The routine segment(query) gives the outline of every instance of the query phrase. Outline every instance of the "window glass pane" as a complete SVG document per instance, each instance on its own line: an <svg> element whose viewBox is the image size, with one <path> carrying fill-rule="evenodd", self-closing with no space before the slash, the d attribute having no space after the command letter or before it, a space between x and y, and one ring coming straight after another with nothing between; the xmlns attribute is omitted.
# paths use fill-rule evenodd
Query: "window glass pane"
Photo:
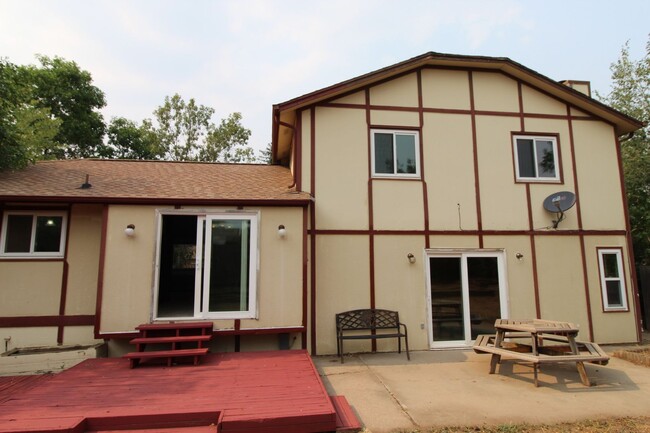
<svg viewBox="0 0 650 433"><path fill-rule="evenodd" d="M532 178L536 177L534 156L533 149L533 139L517 139L517 150L519 174L519 177Z"/></svg>
<svg viewBox="0 0 650 433"><path fill-rule="evenodd" d="M553 145L553 141L541 140L536 140L536 148L538 172L538 177L556 177L555 164L555 159Z"/></svg>
<svg viewBox="0 0 650 433"><path fill-rule="evenodd" d="M415 139L415 135L401 135L397 134L395 138L396 142L397 166L397 173L401 173L416 174L416 160Z"/></svg>
<svg viewBox="0 0 650 433"><path fill-rule="evenodd" d="M251 220L211 220L211 249L209 293L209 312L225 312L248 311L249 299L250 237Z"/></svg>
<svg viewBox="0 0 650 433"><path fill-rule="evenodd" d="M29 253L30 250L33 215L8 215L7 222L5 253Z"/></svg>
<svg viewBox="0 0 650 433"><path fill-rule="evenodd" d="M618 278L619 276L618 262L617 258L617 254L603 254L602 256L604 269L604 273L606 278Z"/></svg>
<svg viewBox="0 0 650 433"><path fill-rule="evenodd" d="M393 150L393 134L379 133L375 133L374 137L375 141L375 173L384 174L384 173L393 174L395 173L394 169Z"/></svg>
<svg viewBox="0 0 650 433"><path fill-rule="evenodd" d="M60 248L62 227L63 217L59 216L37 216L36 229L34 252L59 252Z"/></svg>
<svg viewBox="0 0 650 433"><path fill-rule="evenodd" d="M607 300L608 307L623 306L623 303L621 290L620 281L611 280L606 282Z"/></svg>

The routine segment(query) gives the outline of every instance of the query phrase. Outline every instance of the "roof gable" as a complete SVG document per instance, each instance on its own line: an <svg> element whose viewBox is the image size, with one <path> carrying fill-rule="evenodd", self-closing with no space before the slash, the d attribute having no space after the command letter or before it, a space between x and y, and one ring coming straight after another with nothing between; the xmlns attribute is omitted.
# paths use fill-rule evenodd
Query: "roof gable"
<svg viewBox="0 0 650 433"><path fill-rule="evenodd" d="M301 109L342 97L370 86L375 86L385 81L391 80L418 70L432 67L481 71L500 72L535 89L546 93L580 110L614 125L617 135L630 133L642 127L643 123L612 108L566 85L549 78L506 57L470 56L429 52L407 60L330 86L275 105L273 109L273 149L276 156L280 147L286 147L291 137L291 126L295 121L296 112Z"/></svg>

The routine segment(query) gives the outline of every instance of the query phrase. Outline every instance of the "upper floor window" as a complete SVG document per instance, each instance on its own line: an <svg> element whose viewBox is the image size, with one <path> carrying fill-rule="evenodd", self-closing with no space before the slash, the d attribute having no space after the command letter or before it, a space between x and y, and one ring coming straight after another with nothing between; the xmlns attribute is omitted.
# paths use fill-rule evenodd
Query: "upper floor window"
<svg viewBox="0 0 650 433"><path fill-rule="evenodd" d="M628 311L627 300L623 267L622 254L620 249L598 249L598 256L601 286L604 308L605 311Z"/></svg>
<svg viewBox="0 0 650 433"><path fill-rule="evenodd" d="M559 168L559 163L557 143L557 138L550 136L538 136L516 135L513 138L516 175L517 180L526 181L560 181Z"/></svg>
<svg viewBox="0 0 650 433"><path fill-rule="evenodd" d="M372 172L374 177L396 177L419 178L420 174L419 165L419 133L415 131L385 130L372 130Z"/></svg>
<svg viewBox="0 0 650 433"><path fill-rule="evenodd" d="M0 256L9 257L60 257L64 256L65 240L65 232L67 221L66 213L62 211L37 211L33 212L15 211L6 211L2 223L2 232L0 242Z"/></svg>

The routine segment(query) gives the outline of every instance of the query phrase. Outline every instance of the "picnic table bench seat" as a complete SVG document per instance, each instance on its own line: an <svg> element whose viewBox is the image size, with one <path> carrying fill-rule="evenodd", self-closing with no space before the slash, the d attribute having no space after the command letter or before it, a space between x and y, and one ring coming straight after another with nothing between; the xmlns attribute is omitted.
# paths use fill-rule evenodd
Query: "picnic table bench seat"
<svg viewBox="0 0 650 433"><path fill-rule="evenodd" d="M404 340L406 353L408 361L410 359L407 330L407 326L399 321L399 312L382 309L357 309L336 314L337 342L337 353L343 364L343 341L345 340L397 338L398 342L398 353L401 353L402 337Z"/></svg>

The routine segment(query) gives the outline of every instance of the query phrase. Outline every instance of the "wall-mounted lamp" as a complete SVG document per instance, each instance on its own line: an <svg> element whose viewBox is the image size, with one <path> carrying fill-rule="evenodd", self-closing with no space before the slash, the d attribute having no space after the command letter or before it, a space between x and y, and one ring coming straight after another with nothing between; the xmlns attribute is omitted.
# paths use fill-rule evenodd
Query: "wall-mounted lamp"
<svg viewBox="0 0 650 433"><path fill-rule="evenodd" d="M129 224L124 231L126 236L131 237L135 236L135 225L133 224Z"/></svg>
<svg viewBox="0 0 650 433"><path fill-rule="evenodd" d="M416 262L416 259L413 253L408 253L407 256L408 261L412 264Z"/></svg>
<svg viewBox="0 0 650 433"><path fill-rule="evenodd" d="M279 225L278 228L278 234L280 238L284 238L286 235L286 229L284 225Z"/></svg>
<svg viewBox="0 0 650 433"><path fill-rule="evenodd" d="M523 260L523 256L524 257L522 253L518 252L515 255L515 256L519 261Z"/></svg>

